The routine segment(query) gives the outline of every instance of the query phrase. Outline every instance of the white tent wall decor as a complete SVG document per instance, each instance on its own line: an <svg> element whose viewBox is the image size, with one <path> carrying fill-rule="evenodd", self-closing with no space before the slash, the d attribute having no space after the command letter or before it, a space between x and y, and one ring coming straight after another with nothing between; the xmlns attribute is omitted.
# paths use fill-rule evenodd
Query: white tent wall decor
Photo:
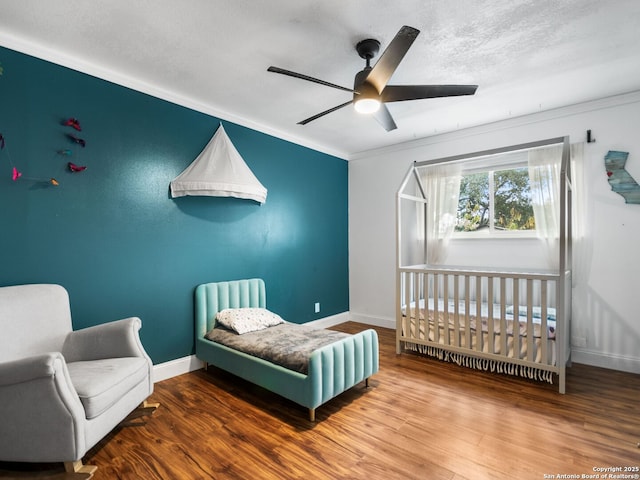
<svg viewBox="0 0 640 480"><path fill-rule="evenodd" d="M249 168L232 143L221 123L210 141L194 161L177 177L170 184L171 198L186 196L208 196L231 197L254 200L262 204L266 202L267 190L260 182Z"/></svg>

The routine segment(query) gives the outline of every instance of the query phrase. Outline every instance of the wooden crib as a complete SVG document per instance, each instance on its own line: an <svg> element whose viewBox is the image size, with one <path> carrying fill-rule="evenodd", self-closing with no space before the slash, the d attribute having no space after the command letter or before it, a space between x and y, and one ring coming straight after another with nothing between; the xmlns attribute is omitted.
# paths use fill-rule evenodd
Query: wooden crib
<svg viewBox="0 0 640 480"><path fill-rule="evenodd" d="M570 363L571 287L571 198L569 145L568 136L538 142L414 164L403 181L397 196L396 342L398 355L406 349L472 368L551 382L557 376L559 393L565 393L566 367ZM559 224L558 255L556 268L545 271L527 271L517 268L459 267L428 264L427 215L428 196L418 171L421 166L462 161L467 159L555 144L562 144L561 176L559 198ZM416 216L423 218L423 225L416 224ZM410 189L406 187L410 181L415 185ZM403 209L403 202L409 203L408 208Z"/></svg>
<svg viewBox="0 0 640 480"><path fill-rule="evenodd" d="M569 270L563 274L466 270L455 268L437 268L421 265L399 268L398 325L396 338L398 354L404 348L472 368L521 376L536 380L553 381L553 374L557 374L560 394L565 392L565 367L569 358L570 325L568 308L571 276ZM564 298L564 302L558 305L557 298Z"/></svg>

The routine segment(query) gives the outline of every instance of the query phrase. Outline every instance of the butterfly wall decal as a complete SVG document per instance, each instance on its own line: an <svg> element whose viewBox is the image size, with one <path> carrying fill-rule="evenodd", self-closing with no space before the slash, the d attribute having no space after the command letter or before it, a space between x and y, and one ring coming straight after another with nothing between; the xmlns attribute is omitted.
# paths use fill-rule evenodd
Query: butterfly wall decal
<svg viewBox="0 0 640 480"><path fill-rule="evenodd" d="M21 178L29 181L41 183L48 183L54 186L59 186L59 182L53 177L48 179L23 176L22 172L18 171L16 167L12 167L12 180L15 182Z"/></svg>
<svg viewBox="0 0 640 480"><path fill-rule="evenodd" d="M70 171L75 173L84 171L87 167L85 166L79 166L71 162L68 162L68 167Z"/></svg>
<svg viewBox="0 0 640 480"><path fill-rule="evenodd" d="M67 136L70 140L84 148L86 145L86 141L80 138L79 138L72 134L67 134Z"/></svg>
<svg viewBox="0 0 640 480"><path fill-rule="evenodd" d="M79 120L73 117L69 117L65 122L64 120L63 125L68 126L73 128L77 131L82 131ZM67 166L70 172L75 173L81 172L86 170L87 166L78 165L72 162L68 162ZM67 138L71 140L74 143L84 148L87 145L84 139L80 138L73 134L66 134ZM57 152L59 155L70 156L74 153L71 149L64 149Z"/></svg>
<svg viewBox="0 0 640 480"><path fill-rule="evenodd" d="M79 131L83 130L82 129L78 120L74 118L70 118L64 122L65 127L66 126L70 126L76 130Z"/></svg>

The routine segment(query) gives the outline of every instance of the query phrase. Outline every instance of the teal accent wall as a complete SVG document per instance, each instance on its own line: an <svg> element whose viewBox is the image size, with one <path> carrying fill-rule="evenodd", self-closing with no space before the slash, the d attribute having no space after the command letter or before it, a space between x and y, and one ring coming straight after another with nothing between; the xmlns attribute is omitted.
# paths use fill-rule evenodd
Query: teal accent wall
<svg viewBox="0 0 640 480"><path fill-rule="evenodd" d="M31 283L60 283L69 291L75 329L136 315L143 320L142 340L155 364L193 354L193 289L200 283L262 276L267 284L267 307L296 324L348 311L348 162L223 120L228 136L269 193L265 204L233 198L189 197L170 199L168 184L196 158L222 120L17 52L0 48L0 131L7 145L0 152L0 285ZM61 123L71 116L79 120L83 129L80 133ZM83 173L70 173L67 162L88 166ZM66 134L74 134L86 141L85 149L70 141ZM24 175L15 183L11 178L12 162ZM60 182L57 187L45 182L52 176ZM314 314L314 302L321 302L321 313ZM56 153L71 148L70 158ZM33 181L24 177L41 178L45 181Z"/></svg>

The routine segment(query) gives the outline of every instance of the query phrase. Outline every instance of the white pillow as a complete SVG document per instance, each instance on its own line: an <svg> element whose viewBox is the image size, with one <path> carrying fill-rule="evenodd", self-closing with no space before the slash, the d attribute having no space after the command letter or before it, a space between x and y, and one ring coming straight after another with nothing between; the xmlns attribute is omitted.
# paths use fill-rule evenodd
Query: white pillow
<svg viewBox="0 0 640 480"><path fill-rule="evenodd" d="M262 308L235 308L233 309L223 309L216 314L216 321L228 328L235 331L239 334L262 330L285 322L279 315Z"/></svg>

